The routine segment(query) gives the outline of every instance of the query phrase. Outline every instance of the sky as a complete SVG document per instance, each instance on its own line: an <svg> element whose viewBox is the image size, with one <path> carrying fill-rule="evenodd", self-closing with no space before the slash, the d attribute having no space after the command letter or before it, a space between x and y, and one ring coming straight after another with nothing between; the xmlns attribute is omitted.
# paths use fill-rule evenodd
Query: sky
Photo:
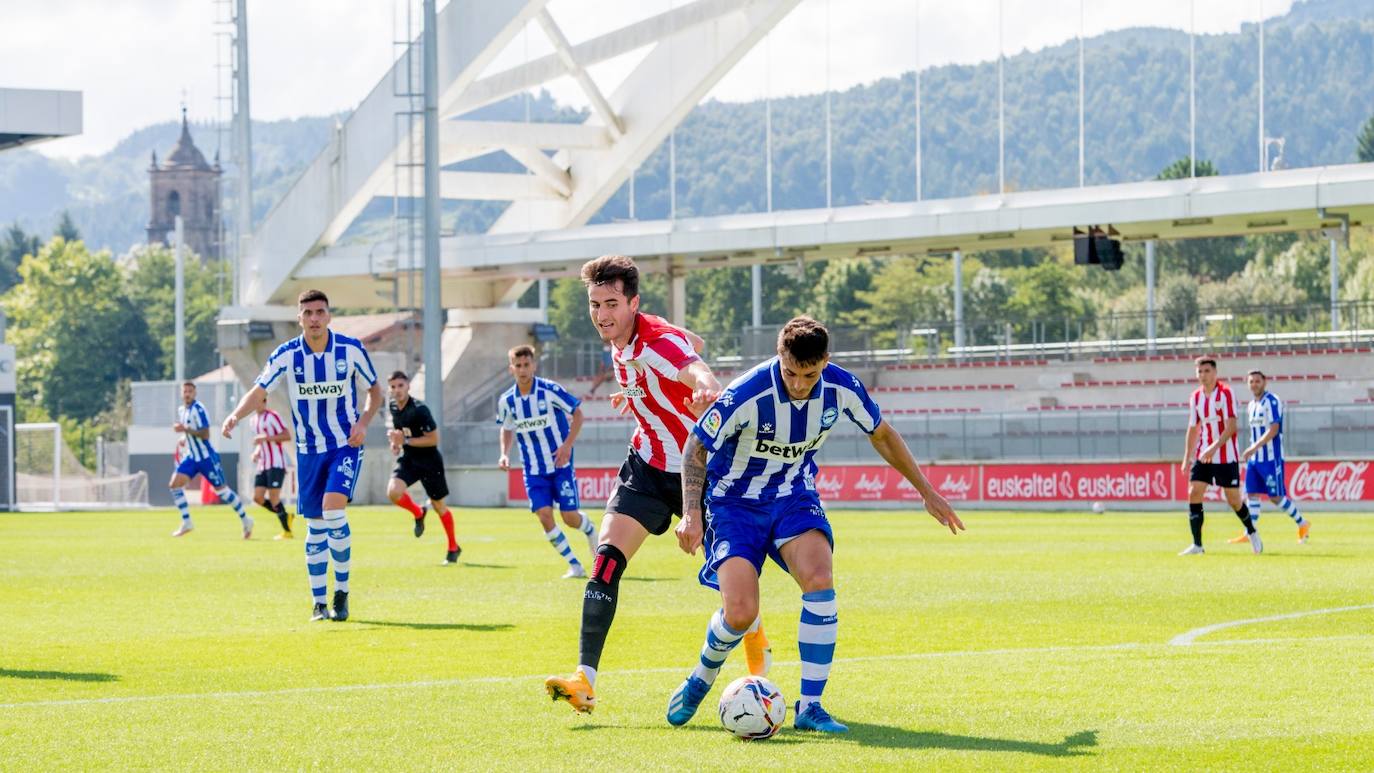
<svg viewBox="0 0 1374 773"><path fill-rule="evenodd" d="M1286 13L1293 0L971 0L804 0L716 86L709 98L734 101L843 88L922 67L995 60L1000 46L1008 55L1051 46L1076 38L1081 28L1087 36L1133 26L1158 26L1209 34L1235 32L1244 24ZM233 0L0 0L0 86L83 91L83 135L35 145L39 152L66 159L106 152L131 132L153 123L176 119L183 100L193 121L228 120L229 105L217 98L228 75L216 62L228 63L228 26L216 22L229 16ZM248 0L251 112L258 121L349 111L374 87L398 55L395 39L405 39L405 10L410 6L418 35L419 0ZM619 25L685 4L689 0L550 0L549 11L574 43ZM551 51L541 29L534 26L518 35L489 70L497 71ZM609 93L638 59L633 55L591 69L601 88ZM580 107L587 102L571 79L565 78L547 87L560 100Z"/></svg>

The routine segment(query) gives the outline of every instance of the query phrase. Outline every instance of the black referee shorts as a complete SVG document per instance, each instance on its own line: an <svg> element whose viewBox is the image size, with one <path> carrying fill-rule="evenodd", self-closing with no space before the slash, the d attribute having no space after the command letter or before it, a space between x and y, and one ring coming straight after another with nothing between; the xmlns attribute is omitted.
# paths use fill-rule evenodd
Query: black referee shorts
<svg viewBox="0 0 1374 773"><path fill-rule="evenodd" d="M619 472L619 482L606 507L607 512L620 514L636 520L651 534L660 535L666 532L671 525L673 516L681 514L683 500L680 474L663 471L648 464L632 449Z"/></svg>
<svg viewBox="0 0 1374 773"><path fill-rule="evenodd" d="M392 472L392 477L401 480L407 487L419 480L426 494L431 500L446 498L449 494L445 472L441 461L437 464L417 463L403 453Z"/></svg>

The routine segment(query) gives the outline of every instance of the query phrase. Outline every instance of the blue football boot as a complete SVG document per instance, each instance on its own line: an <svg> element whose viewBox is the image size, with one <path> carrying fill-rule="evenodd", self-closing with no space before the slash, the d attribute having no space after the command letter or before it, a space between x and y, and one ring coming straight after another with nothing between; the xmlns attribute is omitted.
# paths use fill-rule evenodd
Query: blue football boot
<svg viewBox="0 0 1374 773"><path fill-rule="evenodd" d="M671 697L668 705L667 720L672 726L681 726L688 722L694 715L703 700L711 689L711 684L693 675L689 675Z"/></svg>
<svg viewBox="0 0 1374 773"><path fill-rule="evenodd" d="M797 701L796 707L794 725L797 730L806 730L830 733L843 733L848 732L848 727L833 719L822 707L818 701L812 702L803 712L799 707L801 702Z"/></svg>

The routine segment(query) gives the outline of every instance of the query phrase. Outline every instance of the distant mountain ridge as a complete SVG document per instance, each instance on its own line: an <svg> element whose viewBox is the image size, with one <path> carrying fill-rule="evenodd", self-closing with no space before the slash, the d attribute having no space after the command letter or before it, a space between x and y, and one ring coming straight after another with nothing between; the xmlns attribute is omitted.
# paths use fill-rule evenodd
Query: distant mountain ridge
<svg viewBox="0 0 1374 773"><path fill-rule="evenodd" d="M1266 23L1266 134L1286 138L1285 162L1292 167L1354 162L1355 134L1374 111L1374 3L1367 0L1308 0ZM1088 185L1147 179L1188 151L1188 36L1177 30L1133 27L1086 40ZM105 154L68 163L22 149L0 154L0 225L16 221L45 234L66 208L90 245L120 253L143 241L148 212L148 165L151 152L165 153L174 143L179 124L170 120L138 130ZM1011 190L1077 185L1077 44L1072 42L1009 57L1006 66L1006 179ZM915 198L914 77L909 73L837 92L832 97L833 139L832 192L834 205ZM992 192L997 185L996 66L990 63L934 67L923 72L923 197L936 198ZM708 102L696 107L676 132L678 217L757 211L764 209L763 104ZM1234 34L1199 36L1197 43L1197 156L1213 161L1225 175L1258 169L1257 38L1253 24ZM825 206L823 96L818 94L773 100L774 206L780 209ZM255 214L260 220L324 146L339 115L254 123ZM668 217L668 153L662 146L636 172L635 215L642 219ZM445 209L461 232L482 231L499 215L499 204L448 202ZM378 200L351 231L351 238L367 238L392 209ZM576 120L580 114L541 96L532 110L538 120ZM623 189L597 214L596 222L629 216L628 190ZM482 110L481 117L520 120L524 103L518 99ZM195 141L208 158L218 149L212 125L192 124ZM507 168L507 160L491 157L468 163L469 168Z"/></svg>

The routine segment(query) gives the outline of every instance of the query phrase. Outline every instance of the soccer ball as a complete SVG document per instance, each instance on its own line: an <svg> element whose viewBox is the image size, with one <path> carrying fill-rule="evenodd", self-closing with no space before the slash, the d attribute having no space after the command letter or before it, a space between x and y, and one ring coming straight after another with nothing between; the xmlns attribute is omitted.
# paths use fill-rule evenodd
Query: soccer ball
<svg viewBox="0 0 1374 773"><path fill-rule="evenodd" d="M719 703L719 715L723 727L735 736L747 740L765 739L773 736L780 730L785 720L787 711L786 702L777 687L768 679L758 676L745 676L734 681L725 688Z"/></svg>
<svg viewBox="0 0 1374 773"><path fill-rule="evenodd" d="M1092 504L1092 511L1097 514L1101 514L1105 513L1106 509L1105 504L1101 501L1097 501Z"/></svg>

